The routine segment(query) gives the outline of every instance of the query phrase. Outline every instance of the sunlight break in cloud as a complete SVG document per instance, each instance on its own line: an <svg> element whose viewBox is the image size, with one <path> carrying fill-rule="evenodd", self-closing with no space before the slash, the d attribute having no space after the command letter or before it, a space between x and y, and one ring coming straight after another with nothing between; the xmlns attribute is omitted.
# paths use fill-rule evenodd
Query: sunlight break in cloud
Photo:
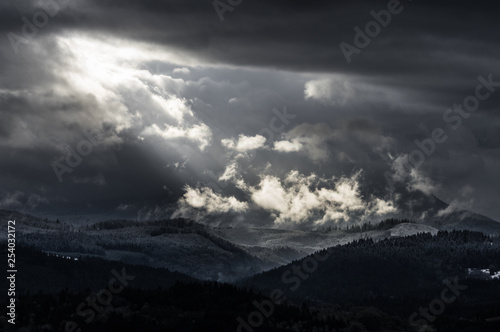
<svg viewBox="0 0 500 332"><path fill-rule="evenodd" d="M67 84L55 87L55 91L62 94L70 94L76 91L94 96L100 107L94 111L94 126L99 126L99 122L113 124L118 133L124 130L134 129L142 139L148 136L157 136L167 140L185 139L194 143L203 151L210 143L212 134L208 126L196 118L187 100L177 95L179 86L185 83L179 79L175 80L165 75L156 75L145 69L143 64L160 59L167 59L173 63L188 63L190 59L183 59L162 49L154 48L150 45L127 40L99 38L86 35L72 35L58 37L56 41L60 52L65 55L65 65L67 69L60 74ZM173 72L186 74L190 71L185 67L177 68Z"/></svg>

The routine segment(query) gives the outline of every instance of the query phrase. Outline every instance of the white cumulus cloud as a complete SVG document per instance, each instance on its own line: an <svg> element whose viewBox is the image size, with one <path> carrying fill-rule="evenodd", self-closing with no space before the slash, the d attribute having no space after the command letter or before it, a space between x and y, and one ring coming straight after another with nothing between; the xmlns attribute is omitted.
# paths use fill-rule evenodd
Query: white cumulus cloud
<svg viewBox="0 0 500 332"><path fill-rule="evenodd" d="M254 150L262 148L265 146L266 139L264 136L260 135L251 136L239 135L238 139L231 138L229 139L221 139L221 143L225 148L233 150L240 152L245 152Z"/></svg>

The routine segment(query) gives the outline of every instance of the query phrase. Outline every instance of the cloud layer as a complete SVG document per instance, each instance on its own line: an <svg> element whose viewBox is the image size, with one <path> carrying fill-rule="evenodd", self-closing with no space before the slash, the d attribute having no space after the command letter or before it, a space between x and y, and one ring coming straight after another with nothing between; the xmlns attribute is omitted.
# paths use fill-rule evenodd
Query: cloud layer
<svg viewBox="0 0 500 332"><path fill-rule="evenodd" d="M88 0L73 2L58 0L17 2L8 0L0 4L0 208L25 209L39 214L120 212L131 218L177 214L205 220L235 220L253 225L273 223L279 227L360 221L401 212L387 179L402 182L408 191L422 191L452 203L450 209L466 208L500 220L498 201L500 154L500 83L497 6L492 0L474 4L458 0L451 9L445 2L402 1L403 10L348 64L338 44L354 42L356 26L362 29L373 18L370 12L387 8L386 1L363 1L355 4L326 1L255 1L243 3L220 19L209 1ZM492 78L487 97L478 110L462 117L454 106L476 91L479 76ZM419 143L432 137L436 128L442 129L448 138L416 166L408 166L408 158L415 158ZM443 116L448 109L462 118L460 128L453 129Z"/></svg>

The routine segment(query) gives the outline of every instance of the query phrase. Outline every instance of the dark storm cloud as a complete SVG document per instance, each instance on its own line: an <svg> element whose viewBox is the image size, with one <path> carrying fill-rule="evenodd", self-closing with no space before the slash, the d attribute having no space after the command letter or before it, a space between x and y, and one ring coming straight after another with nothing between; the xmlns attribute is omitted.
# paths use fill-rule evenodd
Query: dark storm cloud
<svg viewBox="0 0 500 332"><path fill-rule="evenodd" d="M380 11L387 8L387 1L370 1L352 3L317 1L310 3L287 1L245 1L231 12L225 12L225 21L220 23L211 1L141 1L137 0L119 1L102 1L70 1L63 11L55 15L44 30L70 28L106 31L142 40L149 40L200 52L214 61L228 62L243 65L261 65L304 70L330 71L369 74L435 74L435 70L450 72L454 65L464 64L469 58L480 57L492 60L498 55L498 48L490 47L498 38L494 2L455 2L452 9L447 4L427 1L401 2L404 12L393 17L392 21L358 57L357 66L347 66L338 44L343 41L353 44L354 26L364 27L367 22L373 19L370 10ZM22 22L20 16L24 15L29 18L36 11L36 7L26 8L17 13L11 6L2 15L3 31L21 31ZM472 71L471 65L461 71ZM461 48L461 55L456 54L457 47Z"/></svg>
<svg viewBox="0 0 500 332"><path fill-rule="evenodd" d="M28 201L31 193L45 197L38 205L63 201L80 206L96 201L114 209L125 204L139 208L150 203L152 212L160 202L174 202L183 195L185 183L197 189L213 183L221 196L206 196L209 202L240 211L243 207L222 198L234 195L241 202L250 201L264 175L281 177L295 169L306 175L314 172L324 178L347 176L363 168L365 187L373 184L371 192L386 185L382 174L391 168L395 158L412 152L416 147L414 141L429 138L434 128L446 128L449 139L420 167L424 178L432 179L438 193L448 201L477 199L472 208L500 220L500 209L495 205L496 169L499 163L500 127L499 111L500 91L495 93L456 131L450 130L442 118L444 111L474 92L478 76L492 73L495 81L499 81L499 32L494 2L455 1L451 7L444 2L420 1L401 1L402 11L348 63L339 46L343 42L354 45L355 27L363 28L373 18L369 11L387 10L387 1L342 2L338 1L245 1L225 13L222 23L211 1L156 1L152 0L56 1L5 1L0 6L1 53L0 70L0 145L3 195L5 207L19 200ZM251 161L224 147L220 140L254 137L270 126L274 108L282 109L284 105L296 116L261 147L252 152L256 155ZM85 129L106 131L106 139L60 184L50 164L66 157L66 144L75 150ZM103 67L129 76L108 82L91 68L110 60L104 57L86 67L76 67L90 57L121 49L123 45L132 45L143 52L133 64L120 63L118 68L135 70L124 73L113 67ZM19 42L17 55L11 44L13 33L23 38L23 16L33 23L33 15L55 2L59 7L26 43ZM243 191L230 181L218 181L232 163L238 163L237 173L251 189ZM180 60L153 54L160 49L180 55ZM95 38L101 42L96 49L88 48ZM87 72L90 80L78 82ZM91 36L88 44L80 36ZM116 51L111 57L118 57L124 52ZM269 162L273 170L263 172ZM115 39L125 41L115 44L108 41ZM282 152L274 145L281 141Z"/></svg>
<svg viewBox="0 0 500 332"><path fill-rule="evenodd" d="M469 64L479 58L491 61L498 57L499 47L491 48L499 36L493 2L469 3L454 3L453 7L428 1L402 2L403 12L397 16L393 16L392 21L357 58L353 66L347 66L338 44L343 41L353 44L355 26L363 28L367 22L373 19L370 10L378 11L388 8L385 1L347 3L319 1L311 3L283 1L258 1L244 2L232 11L225 13L226 19L223 23L219 21L210 1L183 2L133 1L109 1L105 3L110 9L119 6L118 11L101 11L95 14L95 26L133 37L166 43L199 52L213 60L242 65L255 65L306 70L370 74L397 75L397 76L434 74L438 71L452 74L454 66L463 66L461 72L479 72L475 68L487 67L486 63ZM143 13L149 20L145 24L144 16L136 15L137 11ZM81 24L89 27L85 19ZM89 8L89 15L96 12ZM460 55L455 52L460 47Z"/></svg>

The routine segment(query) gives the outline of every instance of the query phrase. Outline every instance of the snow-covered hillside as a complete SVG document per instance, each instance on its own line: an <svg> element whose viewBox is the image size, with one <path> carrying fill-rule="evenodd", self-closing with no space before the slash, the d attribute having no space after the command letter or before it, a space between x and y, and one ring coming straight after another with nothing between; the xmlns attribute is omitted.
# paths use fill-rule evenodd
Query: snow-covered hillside
<svg viewBox="0 0 500 332"><path fill-rule="evenodd" d="M16 213L7 212L0 210L0 217L4 214L6 219L16 219L16 241L21 244L31 245L43 251L73 257L88 255L135 264L166 268L184 273L199 279L225 281L231 281L286 264L322 249L345 244L363 238L372 238L375 242L390 237L401 237L424 233L437 234L438 229L429 225L413 223L401 223L389 229L383 228L362 232L335 230L328 232L259 228L213 228L182 219L146 222L128 221L111 221L90 225L77 226Z"/></svg>
<svg viewBox="0 0 500 332"><path fill-rule="evenodd" d="M376 240L384 238L388 236L387 232L383 231L373 231L361 233L349 233L339 230L325 233L310 231L276 229L262 228L226 228L222 229L218 228L212 230L216 235L226 240L238 245L251 254L258 257L263 261L271 263L275 266L286 264L293 260L302 258L314 252L325 248L348 243L358 239L369 237Z"/></svg>
<svg viewBox="0 0 500 332"><path fill-rule="evenodd" d="M412 223L404 223L397 225L390 230L390 235L394 237L399 237L410 236L415 235L421 233L429 233L433 235L437 234L439 230L433 227L427 225Z"/></svg>

